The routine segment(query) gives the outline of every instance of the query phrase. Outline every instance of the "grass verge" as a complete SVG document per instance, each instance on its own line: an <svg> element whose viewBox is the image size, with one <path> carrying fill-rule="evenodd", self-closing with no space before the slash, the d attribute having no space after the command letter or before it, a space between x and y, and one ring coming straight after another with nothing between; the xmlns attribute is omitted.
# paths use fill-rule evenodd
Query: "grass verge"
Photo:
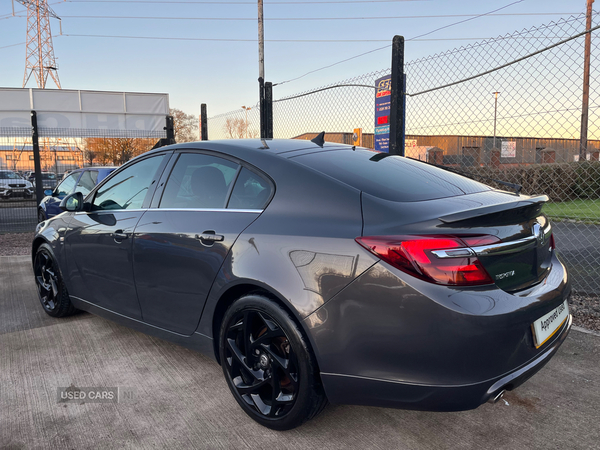
<svg viewBox="0 0 600 450"><path fill-rule="evenodd" d="M543 208L543 212L553 219L569 219L583 222L596 223L600 223L600 199L593 200L578 200L556 203L546 203Z"/></svg>

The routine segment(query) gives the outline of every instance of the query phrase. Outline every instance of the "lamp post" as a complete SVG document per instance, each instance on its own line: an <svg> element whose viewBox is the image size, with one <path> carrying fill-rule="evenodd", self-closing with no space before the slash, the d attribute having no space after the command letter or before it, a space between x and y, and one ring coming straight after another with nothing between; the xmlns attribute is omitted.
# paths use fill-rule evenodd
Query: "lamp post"
<svg viewBox="0 0 600 450"><path fill-rule="evenodd" d="M248 111L252 109L251 107L242 106L242 110L243 108L245 111L245 133L247 139L248 137L248 120L247 115Z"/></svg>
<svg viewBox="0 0 600 450"><path fill-rule="evenodd" d="M494 122L493 141L493 146L494 150L496 147L496 133L497 113L497 106L498 94L501 93L497 91L492 93L495 95L495 101L494 118Z"/></svg>

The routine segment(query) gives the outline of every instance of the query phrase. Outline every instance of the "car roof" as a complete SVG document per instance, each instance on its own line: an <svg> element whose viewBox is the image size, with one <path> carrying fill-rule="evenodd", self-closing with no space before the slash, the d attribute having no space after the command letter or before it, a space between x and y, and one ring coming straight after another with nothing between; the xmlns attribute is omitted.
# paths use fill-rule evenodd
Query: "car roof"
<svg viewBox="0 0 600 450"><path fill-rule="evenodd" d="M225 140L197 141L193 142L177 144L158 148L144 154L145 155L167 150L196 149L204 149L216 151L234 155L239 152L248 153L268 153L284 157L289 157L304 153L346 148L350 150L352 146L339 143L334 143L326 142L321 146L311 141L296 139L227 139Z"/></svg>
<svg viewBox="0 0 600 450"><path fill-rule="evenodd" d="M73 173L74 173L93 170L114 170L118 168L118 166L89 166L91 167L86 167L82 168L74 169L68 172L69 175Z"/></svg>

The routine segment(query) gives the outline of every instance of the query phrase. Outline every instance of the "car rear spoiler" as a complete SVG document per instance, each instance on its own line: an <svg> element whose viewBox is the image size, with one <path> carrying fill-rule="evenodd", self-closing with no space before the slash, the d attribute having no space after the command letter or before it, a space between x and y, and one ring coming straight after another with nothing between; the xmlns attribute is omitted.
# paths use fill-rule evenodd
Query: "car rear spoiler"
<svg viewBox="0 0 600 450"><path fill-rule="evenodd" d="M549 201L548 195L542 195L540 196L532 197L509 202L480 207L439 217L439 220L446 224L458 222L500 212L538 205L541 207L542 204Z"/></svg>

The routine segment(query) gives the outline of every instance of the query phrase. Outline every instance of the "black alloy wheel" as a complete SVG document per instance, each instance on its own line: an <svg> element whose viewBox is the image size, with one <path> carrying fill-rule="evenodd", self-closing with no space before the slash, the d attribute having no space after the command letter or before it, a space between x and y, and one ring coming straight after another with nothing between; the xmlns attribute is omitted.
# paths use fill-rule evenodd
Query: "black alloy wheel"
<svg viewBox="0 0 600 450"><path fill-rule="evenodd" d="M34 274L39 297L45 312L54 317L64 317L73 314L76 310L71 303L65 286L62 280L58 266L56 263L50 248L47 244L42 244L37 251L34 262Z"/></svg>
<svg viewBox="0 0 600 450"><path fill-rule="evenodd" d="M233 304L226 313L221 328L220 350L221 362L227 382L235 398L247 414L259 423L270 428L280 430L290 429L298 426L318 413L325 406L326 402L312 356L303 336L287 312L263 296L251 295L242 298Z"/></svg>

